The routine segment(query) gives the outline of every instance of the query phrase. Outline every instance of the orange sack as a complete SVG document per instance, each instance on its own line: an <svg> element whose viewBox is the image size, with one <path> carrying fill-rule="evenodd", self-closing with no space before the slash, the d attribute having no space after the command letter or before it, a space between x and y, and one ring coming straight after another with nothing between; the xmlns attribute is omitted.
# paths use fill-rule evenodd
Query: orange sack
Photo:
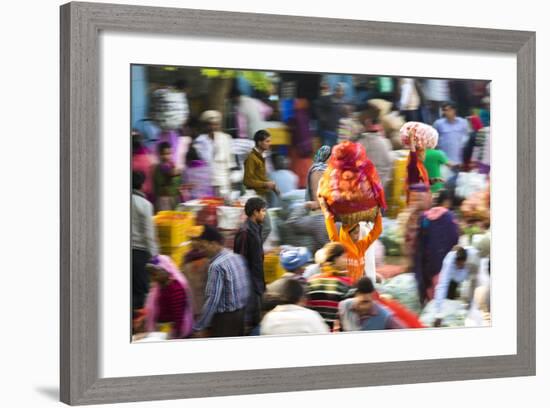
<svg viewBox="0 0 550 408"><path fill-rule="evenodd" d="M327 168L319 183L318 196L324 199L330 212L334 214L335 218L347 226L362 221L373 222L380 208L386 209L384 191L374 164L368 158L365 150L362 144L346 141L334 146Z"/></svg>

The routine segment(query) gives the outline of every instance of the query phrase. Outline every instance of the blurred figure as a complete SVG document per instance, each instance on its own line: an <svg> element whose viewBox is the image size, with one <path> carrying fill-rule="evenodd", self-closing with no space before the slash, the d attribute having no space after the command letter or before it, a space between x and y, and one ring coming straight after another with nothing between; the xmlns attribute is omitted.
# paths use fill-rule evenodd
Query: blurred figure
<svg viewBox="0 0 550 408"><path fill-rule="evenodd" d="M484 127L477 132L475 146L473 150L472 159L476 166L479 173L484 174L490 174L490 167L491 159L490 161L491 132L489 127Z"/></svg>
<svg viewBox="0 0 550 408"><path fill-rule="evenodd" d="M319 134L323 144L332 147L337 143L339 121L343 115L342 109L344 104L345 87L345 83L338 83L334 90L334 94L321 95L316 104L316 115L318 119L319 129Z"/></svg>
<svg viewBox="0 0 550 408"><path fill-rule="evenodd" d="M340 301L344 299L349 290L351 284L350 280L347 276L347 260L346 249L341 243L335 242L331 242L324 247L325 255L320 268L320 273L309 278L307 284L307 297L308 295L307 307L320 313L332 331L334 327L335 322L338 318L338 305Z"/></svg>
<svg viewBox="0 0 550 408"><path fill-rule="evenodd" d="M334 216L326 207L324 200L320 198L321 207L323 210L327 232L330 240L334 242L338 242L342 244L346 250L347 256L347 269L352 285L365 275L365 254L372 243L378 238L382 231L382 216L379 210L374 223L374 226L365 237L359 240L360 230L360 224L348 225L342 225L339 232L337 228Z"/></svg>
<svg viewBox="0 0 550 408"><path fill-rule="evenodd" d="M459 298L459 286L463 283L469 280L470 286L470 292L467 299L470 304L473 298L474 283L479 267L479 258L477 249L473 247L465 247L457 246L445 256L439 277L434 296L436 312L434 326L437 327L441 326L443 315L441 314L442 304L444 299L449 299L453 300Z"/></svg>
<svg viewBox="0 0 550 408"><path fill-rule="evenodd" d="M264 276L264 255L263 244L267 236L263 234L263 230L262 226L266 217L266 210L267 206L264 200L257 197L253 197L248 200L245 205L245 213L247 217L247 221L241 226L235 237L234 244L234 252L243 256L247 263L248 267L249 276L251 283L251 292L247 307L247 325L251 328L255 327L260 323L261 300L266 288Z"/></svg>
<svg viewBox="0 0 550 408"><path fill-rule="evenodd" d="M302 276L307 280L313 276L319 274L321 271L321 266L326 258L326 251L325 253L326 244L324 247L316 251L314 257L314 263L307 266L303 272Z"/></svg>
<svg viewBox="0 0 550 408"><path fill-rule="evenodd" d="M280 299L283 292L282 288L287 279L293 279L303 283L307 282L302 275L304 271L304 267L308 264L311 258L311 253L306 247L291 247L289 246L282 249L279 255L280 263L287 272L282 277L267 285L266 289L265 296L272 299Z"/></svg>
<svg viewBox="0 0 550 408"><path fill-rule="evenodd" d="M488 96L484 96L481 100L481 107L479 113L480 118L484 127L486 127L490 126L490 96L486 95Z"/></svg>
<svg viewBox="0 0 550 408"><path fill-rule="evenodd" d="M391 310L374 299L375 291L371 278L363 277L357 283L357 287L353 298L343 300L339 304L338 311L340 323L343 331L358 331L373 330L396 329L402 329L406 327L404 323L398 318L394 314Z"/></svg>
<svg viewBox="0 0 550 408"><path fill-rule="evenodd" d="M203 161L207 163L211 171L211 182L217 196L223 197L228 196L231 191L230 170L236 166L235 160L232 151L232 139L230 135L220 131L221 115L218 111L209 110L202 113L200 120L206 127L207 133L199 135L194 144L195 149Z"/></svg>
<svg viewBox="0 0 550 408"><path fill-rule="evenodd" d="M237 86L234 86L231 91L230 97L237 111L237 124L239 137L244 138L253 139L256 133L265 127L265 120L270 117L273 111L271 107L259 100L245 95L242 95Z"/></svg>
<svg viewBox="0 0 550 408"><path fill-rule="evenodd" d="M433 123L440 116L439 112L442 104L450 99L449 81L444 79L423 79L422 84L423 94L425 95L427 106L425 112L424 123Z"/></svg>
<svg viewBox="0 0 550 408"><path fill-rule="evenodd" d="M195 237L191 241L191 248L185 255L181 266L182 272L188 281L192 296L193 316L196 321L199 317L204 305L206 284L208 275L209 261L205 251L203 250L199 241Z"/></svg>
<svg viewBox="0 0 550 408"><path fill-rule="evenodd" d="M421 100L415 79L410 78L400 78L400 93L399 108L401 113L405 118L406 121L421 121L421 116L420 112Z"/></svg>
<svg viewBox="0 0 550 408"><path fill-rule="evenodd" d="M280 194L284 194L292 191L298 189L298 176L293 172L289 168L289 162L288 158L282 155L277 155L273 158L274 170L270 175L271 180L275 183L277 187L280 191Z"/></svg>
<svg viewBox="0 0 550 408"><path fill-rule="evenodd" d="M242 257L223 247L223 237L216 227L205 225L203 232L198 239L201 243L201 247L205 252L210 261L205 294L205 301L200 318L193 328L195 337L205 337L208 333L205 329L209 328L209 334L214 337L231 337L244 335L245 315L245 309L250 297L250 287L249 274L245 261Z"/></svg>
<svg viewBox="0 0 550 408"><path fill-rule="evenodd" d="M163 255L159 255L155 260L147 264L147 270L149 271L153 285L149 293L147 300L147 329L149 332L156 331L164 331L161 326L166 324L170 327L168 338L175 339L188 337L192 331L193 320L190 290L186 279L180 273L170 257Z"/></svg>
<svg viewBox="0 0 550 408"><path fill-rule="evenodd" d="M451 198L449 193L445 190L441 190L436 200L436 205L426 212L420 217L416 251L415 254L414 271L418 286L420 300L421 304L425 304L427 300L433 298L433 280L440 272L444 258L458 242L459 236L459 229L456 217L451 210Z"/></svg>
<svg viewBox="0 0 550 408"><path fill-rule="evenodd" d="M191 144L186 155L186 168L183 172L182 179L182 189L184 192L184 201L214 196L214 189L211 184L211 169L208 163L201 158L195 146Z"/></svg>
<svg viewBox="0 0 550 408"><path fill-rule="evenodd" d="M321 315L317 312L304 307L307 303L303 284L296 280L287 278L281 286L281 304L277 306L271 311L266 314L261 323L260 332L261 335L307 334L311 333L329 333L329 328Z"/></svg>
<svg viewBox="0 0 550 408"><path fill-rule="evenodd" d="M131 230L132 250L132 307L134 311L141 310L144 306L145 298L149 290L149 275L145 268L149 259L158 255L158 247L156 237L155 226L153 222L153 206L146 198L142 189L145 177L140 171L132 171L132 189L131 220L132 226Z"/></svg>
<svg viewBox="0 0 550 408"><path fill-rule="evenodd" d="M292 208L288 217L284 224L290 228L296 235L299 234L309 237L311 242L307 245L312 253L314 253L322 248L325 244L329 243L329 239L325 225L325 219L323 213L319 208L318 201L310 201L300 205L296 205Z"/></svg>
<svg viewBox="0 0 550 408"><path fill-rule="evenodd" d="M198 151L196 141L199 135L199 120L195 118L191 118L188 123L188 127L191 135L191 142L188 148L185 158L185 163L186 167L182 174L182 184L181 186L182 200L185 201L207 197L211 197L215 194L212 185L212 172L209 163L202 158Z"/></svg>
<svg viewBox="0 0 550 408"><path fill-rule="evenodd" d="M342 116L339 121L338 130L338 143L345 141L356 141L363 129L360 123L356 120L354 111L352 106L348 104L342 106Z"/></svg>
<svg viewBox="0 0 550 408"><path fill-rule="evenodd" d="M170 210L174 209L178 201L178 195L179 195L176 177L179 177L179 172L176 168L172 159L172 148L170 144L166 142L161 142L158 146L159 163L155 167L153 173L153 185L156 203L155 207L157 211Z"/></svg>
<svg viewBox="0 0 550 408"><path fill-rule="evenodd" d="M400 223L403 233L402 255L407 259L408 270L412 270L414 266L414 261L417 248L417 243L419 224L419 220L424 211L430 208L431 200L431 196L425 184L420 183L409 186L409 202L406 209L401 212L398 216L398 223Z"/></svg>
<svg viewBox="0 0 550 408"><path fill-rule="evenodd" d="M426 150L422 149L417 150L416 145L416 129L412 128L409 132L410 141L410 149L407 166L407 204L410 200L410 186L421 183L425 185L428 190L430 187L429 175L424 164L426 156Z"/></svg>
<svg viewBox="0 0 550 408"><path fill-rule="evenodd" d="M465 143L463 149L463 166L465 171L469 171L474 167L472 162L473 154L476 145L478 132L484 127L481 120L475 108L470 109L470 114L466 118L468 125L469 134L468 138Z"/></svg>
<svg viewBox="0 0 550 408"><path fill-rule="evenodd" d="M385 137L383 128L379 123L379 112L381 111L374 106L370 106L369 109L365 110L361 113L360 120L364 128L364 132L361 137L360 142L365 148L367 155L375 166L385 190L391 178L393 170L394 155L393 155L391 142Z"/></svg>
<svg viewBox="0 0 550 408"><path fill-rule="evenodd" d="M305 201L313 201L318 204L317 192L319 181L327 167L328 167L327 162L330 157L331 153L331 146L325 145L320 147L316 153L314 158L313 163L308 172L307 179L306 194ZM317 205L317 209L321 207Z"/></svg>
<svg viewBox="0 0 550 408"><path fill-rule="evenodd" d="M248 188L254 189L258 195L266 199L272 191L278 195L279 191L276 184L267 177L266 163L265 161L264 154L270 149L271 143L271 138L269 133L264 130L259 130L254 136L255 146L245 161L244 166L245 167L243 184Z"/></svg>
<svg viewBox="0 0 550 408"><path fill-rule="evenodd" d="M428 174L430 186L430 191L435 194L445 187L445 180L442 176L442 166L454 167L454 163L450 162L446 155L444 151L436 149L426 149L424 164Z"/></svg>
<svg viewBox="0 0 550 408"><path fill-rule="evenodd" d="M460 165L463 161L463 146L469 136L468 124L466 119L457 116L456 105L452 102L447 102L442 105L443 117L435 121L433 125L439 134L438 149L442 150L451 161Z"/></svg>
<svg viewBox="0 0 550 408"><path fill-rule="evenodd" d="M144 144L141 134L135 131L132 131L132 171L138 171L144 174L145 179L141 190L149 201L153 200L153 188L152 179L153 161L154 159L147 148Z"/></svg>

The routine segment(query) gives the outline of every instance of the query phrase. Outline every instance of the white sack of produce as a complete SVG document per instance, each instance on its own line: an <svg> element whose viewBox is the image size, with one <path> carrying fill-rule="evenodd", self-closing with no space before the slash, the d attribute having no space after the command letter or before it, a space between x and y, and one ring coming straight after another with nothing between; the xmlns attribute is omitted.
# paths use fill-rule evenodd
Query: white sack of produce
<svg viewBox="0 0 550 408"><path fill-rule="evenodd" d="M416 135L416 149L432 149L436 147L438 142L438 133L436 129L429 125L419 122L412 122L407 122L401 127L400 132L401 140L403 144L406 148L410 148L410 136L409 134L411 130L414 130Z"/></svg>
<svg viewBox="0 0 550 408"><path fill-rule="evenodd" d="M465 319L468 311L464 302L457 300L444 299L442 303L441 312L443 316L442 320L441 327L461 327L465 326ZM425 307L420 316L420 321L428 327L433 327L436 314L435 301L431 300Z"/></svg>
<svg viewBox="0 0 550 408"><path fill-rule="evenodd" d="M459 197L463 198L467 198L471 196L475 193L483 191L487 189L488 185L487 175L473 172L468 173L462 172L458 174L456 182L455 194Z"/></svg>
<svg viewBox="0 0 550 408"><path fill-rule="evenodd" d="M187 119L189 112L185 94L172 89L164 88L155 90L152 94L152 115L157 124L164 130L175 130L181 128Z"/></svg>
<svg viewBox="0 0 550 408"><path fill-rule="evenodd" d="M217 216L218 228L229 230L237 230L246 219L244 211L244 207L219 206L216 208Z"/></svg>
<svg viewBox="0 0 550 408"><path fill-rule="evenodd" d="M421 306L418 293L416 280L413 273L403 273L392 278L377 286L377 290L382 294L390 295L392 299L394 299L413 312L418 314L421 310Z"/></svg>

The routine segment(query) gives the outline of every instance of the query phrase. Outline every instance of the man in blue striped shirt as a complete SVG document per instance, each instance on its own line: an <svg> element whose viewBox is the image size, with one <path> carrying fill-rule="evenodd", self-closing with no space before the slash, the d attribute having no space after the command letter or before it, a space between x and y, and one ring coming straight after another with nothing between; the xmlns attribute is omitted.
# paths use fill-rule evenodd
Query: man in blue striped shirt
<svg viewBox="0 0 550 408"><path fill-rule="evenodd" d="M205 302L200 317L194 326L195 337L205 337L207 328L209 328L211 337L231 337L244 335L245 310L250 294L250 278L244 258L223 247L223 235L214 227L206 225L203 232L199 238L199 242L210 260L208 275L205 292Z"/></svg>

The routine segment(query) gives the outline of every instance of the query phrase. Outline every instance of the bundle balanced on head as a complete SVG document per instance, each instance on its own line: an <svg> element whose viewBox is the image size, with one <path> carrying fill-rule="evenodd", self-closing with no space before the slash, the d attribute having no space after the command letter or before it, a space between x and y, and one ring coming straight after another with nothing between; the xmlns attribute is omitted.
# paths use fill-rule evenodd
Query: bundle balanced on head
<svg viewBox="0 0 550 408"><path fill-rule="evenodd" d="M352 285L365 274L365 254L369 247L378 237L382 231L382 220L381 209L386 207L383 188L373 163L368 159L364 147L360 144L346 141L334 147L328 166L319 183L318 195L320 204L325 215L326 227L330 240L340 242L345 247L347 255L347 268ZM360 221L374 222L374 226L365 238L360 239ZM336 221L340 221L342 225L339 232L336 225Z"/></svg>

